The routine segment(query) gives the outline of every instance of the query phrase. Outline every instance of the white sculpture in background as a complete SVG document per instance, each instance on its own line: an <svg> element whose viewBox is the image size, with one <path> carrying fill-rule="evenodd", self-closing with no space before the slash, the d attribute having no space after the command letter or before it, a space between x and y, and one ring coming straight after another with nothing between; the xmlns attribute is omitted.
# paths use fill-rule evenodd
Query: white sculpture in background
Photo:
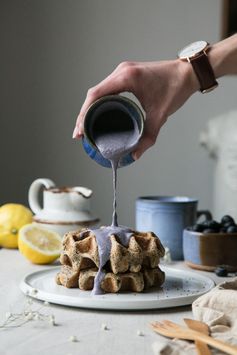
<svg viewBox="0 0 237 355"><path fill-rule="evenodd" d="M205 130L200 134L200 142L208 151L211 157L215 159L216 161L214 176L214 205L213 212L215 219L220 219L225 214L229 214L237 220L237 111L231 111L209 121Z"/></svg>

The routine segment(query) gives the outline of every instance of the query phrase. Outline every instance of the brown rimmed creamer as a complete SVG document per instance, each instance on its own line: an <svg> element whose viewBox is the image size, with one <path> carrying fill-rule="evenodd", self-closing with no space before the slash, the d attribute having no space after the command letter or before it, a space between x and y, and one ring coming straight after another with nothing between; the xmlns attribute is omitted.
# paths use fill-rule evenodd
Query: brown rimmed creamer
<svg viewBox="0 0 237 355"><path fill-rule="evenodd" d="M44 178L39 178L32 183L29 190L29 204L32 210L35 214L34 218L34 222L50 230L56 231L58 233L63 236L67 232L73 230L78 230L87 227L92 227L98 225L99 219L95 217L91 214L90 201L91 203L92 190L81 186L71 187L56 187L55 183L52 180ZM43 188L43 206L40 205L39 199L42 188Z"/></svg>

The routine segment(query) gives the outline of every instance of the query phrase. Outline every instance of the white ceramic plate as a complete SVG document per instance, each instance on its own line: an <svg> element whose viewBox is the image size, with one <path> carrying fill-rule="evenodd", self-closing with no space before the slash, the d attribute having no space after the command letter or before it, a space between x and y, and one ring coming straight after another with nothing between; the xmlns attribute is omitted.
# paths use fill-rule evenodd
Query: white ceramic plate
<svg viewBox="0 0 237 355"><path fill-rule="evenodd" d="M66 306L85 308L108 310L134 310L157 309L181 306L190 304L198 297L212 289L215 285L213 281L207 277L197 273L189 271L185 271L161 266L162 270L166 272L166 280L164 284L161 288L152 288L142 293L131 293L109 294L98 295L92 296L90 291L82 291L79 289L68 289L55 283L55 276L61 267L54 267L45 270L32 273L26 276L21 283L20 287L24 294L28 294L32 297L45 301ZM37 292L31 292L35 289Z"/></svg>

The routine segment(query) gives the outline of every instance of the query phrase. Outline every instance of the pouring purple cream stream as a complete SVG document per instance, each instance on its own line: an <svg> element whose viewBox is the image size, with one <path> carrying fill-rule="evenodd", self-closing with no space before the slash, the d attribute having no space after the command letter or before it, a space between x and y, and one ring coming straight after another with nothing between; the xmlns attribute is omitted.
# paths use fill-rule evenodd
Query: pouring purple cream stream
<svg viewBox="0 0 237 355"><path fill-rule="evenodd" d="M117 198L116 194L117 190L117 171L119 162L121 158L132 151L135 147L139 138L139 129L136 121L131 118L127 113L115 110L114 112L104 113L102 119L98 121L94 128L94 141L102 156L110 161L112 169L113 179L113 209L112 222L111 226L92 230L96 237L100 263L98 271L94 281L94 286L92 294L97 294L102 293L100 286L100 284L105 274L103 268L109 259L110 258L111 244L110 236L114 234L118 237L121 244L128 247L129 241L133 231L127 227L119 226L117 215ZM114 126L110 124L113 122Z"/></svg>

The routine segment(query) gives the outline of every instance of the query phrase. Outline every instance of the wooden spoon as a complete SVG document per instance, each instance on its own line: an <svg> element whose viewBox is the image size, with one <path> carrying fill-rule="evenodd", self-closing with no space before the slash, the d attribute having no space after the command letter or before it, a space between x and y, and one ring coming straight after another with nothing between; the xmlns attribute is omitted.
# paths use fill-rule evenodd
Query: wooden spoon
<svg viewBox="0 0 237 355"><path fill-rule="evenodd" d="M158 333L167 337L174 338L190 340L194 341L197 340L201 341L226 353L232 355L237 355L237 346L234 346L221 341L199 332L177 324L168 320L162 320L164 321L151 323L153 330Z"/></svg>
<svg viewBox="0 0 237 355"><path fill-rule="evenodd" d="M206 335L209 335L209 328L207 324L203 322L191 319L184 318L184 321L189 328L200 332ZM204 343L198 340L195 340L195 344L199 355L211 355L211 352L207 344Z"/></svg>

